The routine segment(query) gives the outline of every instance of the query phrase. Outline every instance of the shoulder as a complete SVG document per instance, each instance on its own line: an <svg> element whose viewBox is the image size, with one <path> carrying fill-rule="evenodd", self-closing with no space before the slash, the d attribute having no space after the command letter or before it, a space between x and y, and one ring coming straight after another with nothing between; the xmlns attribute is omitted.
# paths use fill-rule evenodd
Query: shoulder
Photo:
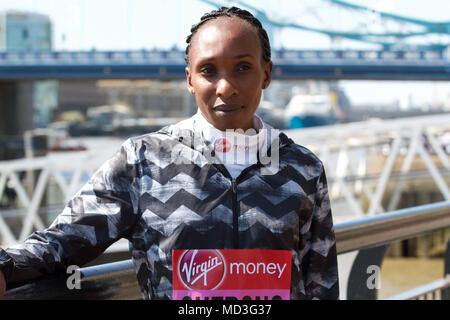
<svg viewBox="0 0 450 320"><path fill-rule="evenodd" d="M194 128L194 121L192 117L181 121L164 127L156 131L133 137L129 138L126 142L136 147L138 147L146 143L160 143L166 141L170 143L170 141L179 141L180 139L189 137L193 136Z"/></svg>
<svg viewBox="0 0 450 320"><path fill-rule="evenodd" d="M176 125L171 125L160 129L160 130L142 135L129 138L122 146L126 151L129 162L140 162L145 159L152 159L157 162L160 160L168 159L171 157L182 147L194 148L194 146L200 143L199 136L195 135L193 131Z"/></svg>
<svg viewBox="0 0 450 320"><path fill-rule="evenodd" d="M173 126L167 126L157 131L148 133L142 135L131 137L126 140L122 146L128 150L131 149L138 151L143 147L164 147L165 143L170 145L174 141L178 141L178 137L174 134L173 130Z"/></svg>
<svg viewBox="0 0 450 320"><path fill-rule="evenodd" d="M303 145L297 143L293 140L287 136L287 134L282 132L279 136L280 136L280 141L281 145L285 144L285 155L286 159L291 161L300 162L304 164L312 165L316 165L322 167L323 164L319 157L312 151L308 148Z"/></svg>
<svg viewBox="0 0 450 320"><path fill-rule="evenodd" d="M280 149L280 166L285 170L302 181L303 184L310 184L315 186L317 182L321 180L325 173L324 165L320 158L312 151L308 148L300 144L296 143L291 139L290 140L285 133L280 133L280 139L289 139L290 143Z"/></svg>

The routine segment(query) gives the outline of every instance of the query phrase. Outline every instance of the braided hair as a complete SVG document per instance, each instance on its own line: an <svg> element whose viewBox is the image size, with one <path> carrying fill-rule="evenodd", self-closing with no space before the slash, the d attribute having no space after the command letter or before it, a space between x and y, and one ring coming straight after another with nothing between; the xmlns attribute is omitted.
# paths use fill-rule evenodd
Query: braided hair
<svg viewBox="0 0 450 320"><path fill-rule="evenodd" d="M249 11L238 8L233 6L229 8L227 7L222 7L217 10L214 10L208 13L204 14L201 18L200 22L196 24L191 27L191 33L186 39L186 43L188 44L186 48L186 55L185 60L188 65L189 63L189 54L191 43L193 37L201 26L208 21L216 19L220 17L237 17L248 22L257 29L259 39L260 39L262 47L262 57L265 62L270 62L271 58L271 51L269 39L267 33L258 19L252 15Z"/></svg>

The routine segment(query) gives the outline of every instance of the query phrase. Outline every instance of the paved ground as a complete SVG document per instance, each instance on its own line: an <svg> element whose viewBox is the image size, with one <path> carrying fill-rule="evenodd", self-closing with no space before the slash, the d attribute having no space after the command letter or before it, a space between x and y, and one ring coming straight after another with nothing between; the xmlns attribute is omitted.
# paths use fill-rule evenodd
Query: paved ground
<svg viewBox="0 0 450 320"><path fill-rule="evenodd" d="M379 293L379 299L384 299L407 290L412 289L418 286L423 285L443 277L444 269L444 263L442 258L434 258L430 259L422 258L385 258L382 265L381 272L381 287Z"/></svg>

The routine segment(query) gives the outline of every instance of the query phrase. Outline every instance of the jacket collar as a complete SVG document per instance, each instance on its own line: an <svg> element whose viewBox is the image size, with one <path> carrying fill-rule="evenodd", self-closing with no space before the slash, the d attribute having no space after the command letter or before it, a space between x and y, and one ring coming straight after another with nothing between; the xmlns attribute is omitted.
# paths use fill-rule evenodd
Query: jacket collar
<svg viewBox="0 0 450 320"><path fill-rule="evenodd" d="M194 122L192 126L187 126L182 122L164 127L157 132L159 133L168 135L179 141L181 143L203 154L211 163L222 164L221 160L215 155L214 147L203 135L202 131L198 129ZM268 144L268 148L267 152L258 153L258 163L268 163L259 158L261 153L263 157L270 157L272 150L278 145L279 150L287 147L293 143L292 139L289 138L282 132L277 131L279 136L271 139L271 144Z"/></svg>

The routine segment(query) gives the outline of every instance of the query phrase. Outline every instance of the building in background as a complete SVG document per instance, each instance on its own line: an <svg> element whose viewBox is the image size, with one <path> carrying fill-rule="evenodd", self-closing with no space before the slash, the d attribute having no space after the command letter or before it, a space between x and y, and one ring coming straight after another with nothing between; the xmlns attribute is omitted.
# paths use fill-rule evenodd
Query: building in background
<svg viewBox="0 0 450 320"><path fill-rule="evenodd" d="M17 52L28 52L51 51L53 47L53 23L47 15L26 11L8 10L10 11L0 12L0 51ZM20 126L15 130L10 131L19 134L26 130L38 127L45 127L51 120L52 111L58 106L57 94L58 90L58 81L47 80L45 81L32 81L26 88L27 92L22 92L21 95L31 95L31 106L25 106L24 109L32 109L32 112L26 112L15 116L26 117L20 121L13 121L10 123L24 123L24 126ZM14 116L11 110L9 113Z"/></svg>
<svg viewBox="0 0 450 320"><path fill-rule="evenodd" d="M15 11L0 12L0 51L34 51L51 50L53 46L53 40L52 23L49 17L45 15L31 12Z"/></svg>

